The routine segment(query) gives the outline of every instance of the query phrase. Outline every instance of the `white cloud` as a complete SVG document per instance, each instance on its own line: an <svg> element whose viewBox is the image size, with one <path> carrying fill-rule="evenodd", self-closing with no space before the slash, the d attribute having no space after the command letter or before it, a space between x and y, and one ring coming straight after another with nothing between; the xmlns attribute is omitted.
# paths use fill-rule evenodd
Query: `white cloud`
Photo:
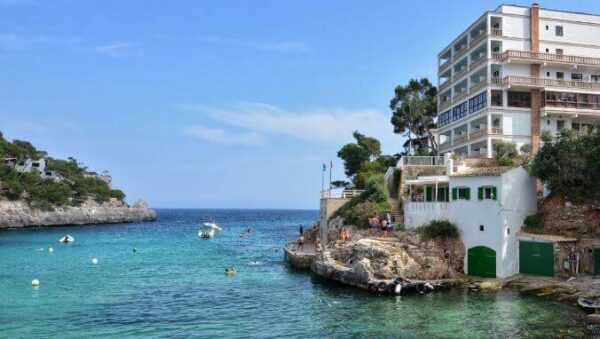
<svg viewBox="0 0 600 339"><path fill-rule="evenodd" d="M205 141L212 143L229 146L240 145L253 145L262 144L265 142L265 138L257 132L244 132L240 133L214 128L209 128L197 125L188 127L184 130L184 134Z"/></svg>
<svg viewBox="0 0 600 339"><path fill-rule="evenodd" d="M201 36L200 39L204 42L219 45L236 47L247 48L265 51L287 53L311 53L313 49L304 43L295 41L264 42L245 41L243 40L233 39L216 36Z"/></svg>
<svg viewBox="0 0 600 339"><path fill-rule="evenodd" d="M398 142L398 137L393 134L388 115L374 109L357 109L353 110L341 109L317 109L305 111L288 111L273 105L258 103L243 103L229 109L214 108L205 106L180 105L179 108L208 115L213 119L232 126L263 135L272 137L283 136L316 143L340 144L352 140L352 132L358 130L362 133L375 137L384 142Z"/></svg>
<svg viewBox="0 0 600 339"><path fill-rule="evenodd" d="M121 43L115 43L98 47L97 46L96 51L102 54L112 57L128 57L143 56L143 52L135 48L137 44L126 42Z"/></svg>

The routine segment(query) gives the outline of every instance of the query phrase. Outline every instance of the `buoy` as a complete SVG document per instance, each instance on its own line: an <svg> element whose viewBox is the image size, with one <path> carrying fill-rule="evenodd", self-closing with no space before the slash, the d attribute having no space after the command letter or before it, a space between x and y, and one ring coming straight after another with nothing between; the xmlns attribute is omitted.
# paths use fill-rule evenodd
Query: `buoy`
<svg viewBox="0 0 600 339"><path fill-rule="evenodd" d="M54 249L51 247L49 247L48 250L50 253L54 252Z"/></svg>
<svg viewBox="0 0 600 339"><path fill-rule="evenodd" d="M32 286L34 287L38 287L40 285L40 281L37 279L33 279L31 283Z"/></svg>
<svg viewBox="0 0 600 339"><path fill-rule="evenodd" d="M97 258L93 258L92 260L92 264L96 265L98 263L98 259Z"/></svg>

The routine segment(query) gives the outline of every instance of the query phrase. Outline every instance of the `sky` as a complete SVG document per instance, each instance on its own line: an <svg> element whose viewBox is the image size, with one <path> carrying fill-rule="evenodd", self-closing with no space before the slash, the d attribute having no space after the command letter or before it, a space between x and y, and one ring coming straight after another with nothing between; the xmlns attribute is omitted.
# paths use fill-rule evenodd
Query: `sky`
<svg viewBox="0 0 600 339"><path fill-rule="evenodd" d="M381 139L384 154L399 153L404 138L393 133L388 105L395 86L414 78L429 77L436 84L437 53L487 10L495 10L500 3L492 1L424 1L221 0L187 1L117 0L93 1L71 0L0 0L0 129L8 139L27 139L56 158L74 157L96 172L109 171L115 187L124 190L130 203L142 198L157 208L318 208L323 164L333 160L333 179L344 179L342 163L336 157L337 149L351 141L353 130ZM596 0L542 1L540 7L600 13L600 3ZM514 1L527 6L532 2Z"/></svg>

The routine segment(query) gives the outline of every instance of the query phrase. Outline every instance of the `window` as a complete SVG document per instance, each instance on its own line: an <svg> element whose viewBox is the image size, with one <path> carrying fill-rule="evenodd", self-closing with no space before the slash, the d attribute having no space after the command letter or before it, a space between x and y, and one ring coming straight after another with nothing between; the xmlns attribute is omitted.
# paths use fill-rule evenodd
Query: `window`
<svg viewBox="0 0 600 339"><path fill-rule="evenodd" d="M574 131L578 131L580 130L580 126L579 123L572 123L572 128Z"/></svg>
<svg viewBox="0 0 600 339"><path fill-rule="evenodd" d="M452 188L452 200L470 200L470 188L466 187L454 187L456 188Z"/></svg>
<svg viewBox="0 0 600 339"><path fill-rule="evenodd" d="M491 93L491 102L492 106L503 106L503 91L499 90L492 90Z"/></svg>
<svg viewBox="0 0 600 339"><path fill-rule="evenodd" d="M546 53L549 53L549 48L547 48L545 49Z"/></svg>
<svg viewBox="0 0 600 339"><path fill-rule="evenodd" d="M546 30L549 30L549 26L547 25L545 26Z"/></svg>
<svg viewBox="0 0 600 339"><path fill-rule="evenodd" d="M452 109L452 121L455 121L462 118L466 116L468 112L467 102L466 101L456 106Z"/></svg>
<svg viewBox="0 0 600 339"><path fill-rule="evenodd" d="M555 35L558 36L563 36L563 26L556 26L555 29Z"/></svg>
<svg viewBox="0 0 600 339"><path fill-rule="evenodd" d="M482 231L483 233L484 229L484 225L480 225L479 227L480 231Z"/></svg>
<svg viewBox="0 0 600 339"><path fill-rule="evenodd" d="M558 49L557 47L556 52L556 54L559 55L563 55L563 49Z"/></svg>
<svg viewBox="0 0 600 339"><path fill-rule="evenodd" d="M442 113L438 116L438 126L441 127L446 125L450 123L451 121L451 117L450 110L447 111Z"/></svg>
<svg viewBox="0 0 600 339"><path fill-rule="evenodd" d="M528 92L521 92L509 91L507 92L508 98L508 106L511 107L527 107L527 108L531 107L531 94Z"/></svg>
<svg viewBox="0 0 600 339"><path fill-rule="evenodd" d="M600 80L600 75L596 74L592 74L591 77L591 81L594 82L599 82Z"/></svg>
<svg viewBox="0 0 600 339"><path fill-rule="evenodd" d="M507 235L510 235L510 228L507 228Z"/></svg>
<svg viewBox="0 0 600 339"><path fill-rule="evenodd" d="M583 79L582 74L583 73L571 73L571 79L577 81L581 81Z"/></svg>
<svg viewBox="0 0 600 339"><path fill-rule="evenodd" d="M549 70L546 74L547 77L550 77L550 73Z"/></svg>
<svg viewBox="0 0 600 339"><path fill-rule="evenodd" d="M565 127L565 121L563 120L557 120L557 130L560 131L564 129Z"/></svg>
<svg viewBox="0 0 600 339"><path fill-rule="evenodd" d="M481 200L497 200L497 191L496 187L492 186L483 186L478 188L478 199Z"/></svg>
<svg viewBox="0 0 600 339"><path fill-rule="evenodd" d="M470 99L469 100L468 104L469 108L469 113L473 113L478 111L486 107L487 105L487 91L485 91L481 93Z"/></svg>
<svg viewBox="0 0 600 339"><path fill-rule="evenodd" d="M556 72L556 78L559 79L564 79L564 73L562 72Z"/></svg>

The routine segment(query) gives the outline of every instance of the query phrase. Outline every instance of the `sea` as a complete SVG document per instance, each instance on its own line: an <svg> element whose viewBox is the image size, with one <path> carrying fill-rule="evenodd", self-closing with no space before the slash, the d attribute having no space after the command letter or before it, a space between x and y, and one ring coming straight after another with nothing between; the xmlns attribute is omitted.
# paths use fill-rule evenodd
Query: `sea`
<svg viewBox="0 0 600 339"><path fill-rule="evenodd" d="M299 225L312 225L318 218L318 210L242 210L158 209L158 221L143 223L14 229L0 231L0 337L6 338L366 338L576 338L589 336L589 330L582 325L583 312L570 305L509 290L494 292L471 292L461 288L421 295L392 296L376 294L328 281L308 272L296 270L286 265L282 249L288 240L297 237ZM212 239L198 238L199 224L213 220L224 229ZM76 239L72 244L62 244L57 241L68 233ZM225 268L236 267L236 276L225 276ZM240 233L252 228L249 236L241 238ZM39 279L40 286L32 287L32 279Z"/></svg>

